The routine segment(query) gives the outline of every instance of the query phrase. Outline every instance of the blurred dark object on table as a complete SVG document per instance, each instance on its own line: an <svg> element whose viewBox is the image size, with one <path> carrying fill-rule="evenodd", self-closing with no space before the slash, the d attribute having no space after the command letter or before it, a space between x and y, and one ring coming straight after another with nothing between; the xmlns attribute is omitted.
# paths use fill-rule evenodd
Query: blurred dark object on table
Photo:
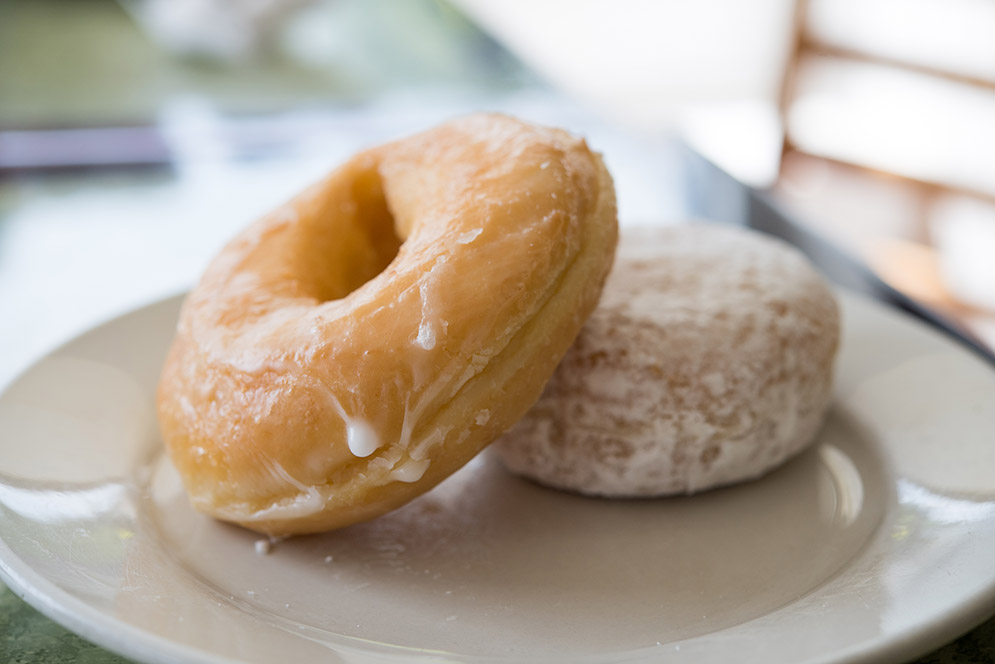
<svg viewBox="0 0 995 664"><path fill-rule="evenodd" d="M694 217L747 227L775 236L800 249L830 279L838 285L903 310L959 341L991 364L995 365L995 351L955 319L938 312L914 298L898 290L879 277L875 272L806 225L792 218L770 194L750 188L727 174L689 147L683 146L683 159L689 210Z"/></svg>

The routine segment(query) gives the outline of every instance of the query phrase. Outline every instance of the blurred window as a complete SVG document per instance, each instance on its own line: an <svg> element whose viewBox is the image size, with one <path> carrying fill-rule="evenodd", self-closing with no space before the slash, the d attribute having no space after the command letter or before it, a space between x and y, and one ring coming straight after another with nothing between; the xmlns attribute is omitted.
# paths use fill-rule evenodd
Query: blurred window
<svg viewBox="0 0 995 664"><path fill-rule="evenodd" d="M803 0L799 5L797 47L787 72L783 98L785 141L777 194L835 239L864 257L891 284L960 318L995 346L995 275L992 270L995 253L995 3L990 0Z"/></svg>

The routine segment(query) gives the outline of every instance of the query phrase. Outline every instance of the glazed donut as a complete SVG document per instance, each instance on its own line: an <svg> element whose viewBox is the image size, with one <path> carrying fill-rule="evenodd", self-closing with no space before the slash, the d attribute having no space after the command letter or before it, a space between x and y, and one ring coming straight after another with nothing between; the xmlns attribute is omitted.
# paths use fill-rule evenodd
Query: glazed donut
<svg viewBox="0 0 995 664"><path fill-rule="evenodd" d="M832 291L798 251L779 241L751 232L704 223L656 229L624 229L615 264L598 306L548 384L539 402L493 447L510 470L550 486L593 495L631 497L691 493L760 476L802 450L814 438L831 400L833 364L839 337L839 314Z"/></svg>
<svg viewBox="0 0 995 664"><path fill-rule="evenodd" d="M164 443L194 506L204 513L271 535L318 532L369 519L409 501L450 475L512 425L533 403L595 305L613 259L617 232L614 189L601 159L580 140L558 130L537 127L500 115L473 115L360 154L285 205L242 232L215 258L185 302L158 387L157 406Z"/></svg>

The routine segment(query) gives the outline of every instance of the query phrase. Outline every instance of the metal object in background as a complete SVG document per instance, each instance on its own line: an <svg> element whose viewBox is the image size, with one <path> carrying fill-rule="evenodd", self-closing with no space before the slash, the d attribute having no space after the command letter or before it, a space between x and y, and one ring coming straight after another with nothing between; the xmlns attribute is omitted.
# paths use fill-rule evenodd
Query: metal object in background
<svg viewBox="0 0 995 664"><path fill-rule="evenodd" d="M780 238L797 247L830 279L839 286L858 292L901 309L957 340L991 364L995 366L995 351L962 326L891 287L874 274L868 267L791 217L767 194L744 185L723 171L686 145L681 146L687 205L692 216L748 227Z"/></svg>

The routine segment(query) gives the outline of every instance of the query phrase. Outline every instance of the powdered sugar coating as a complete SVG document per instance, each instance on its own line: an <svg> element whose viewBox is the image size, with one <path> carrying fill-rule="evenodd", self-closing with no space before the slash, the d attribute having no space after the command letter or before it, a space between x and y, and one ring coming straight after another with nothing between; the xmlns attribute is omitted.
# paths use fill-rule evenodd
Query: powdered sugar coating
<svg viewBox="0 0 995 664"><path fill-rule="evenodd" d="M548 485L590 494L612 496L648 496L694 492L759 476L797 454L812 440L830 403L833 363L839 339L839 310L830 289L799 252L783 243L751 232L703 223L659 229L628 229L623 233L615 263L598 306L531 411L495 445L508 468Z"/></svg>

